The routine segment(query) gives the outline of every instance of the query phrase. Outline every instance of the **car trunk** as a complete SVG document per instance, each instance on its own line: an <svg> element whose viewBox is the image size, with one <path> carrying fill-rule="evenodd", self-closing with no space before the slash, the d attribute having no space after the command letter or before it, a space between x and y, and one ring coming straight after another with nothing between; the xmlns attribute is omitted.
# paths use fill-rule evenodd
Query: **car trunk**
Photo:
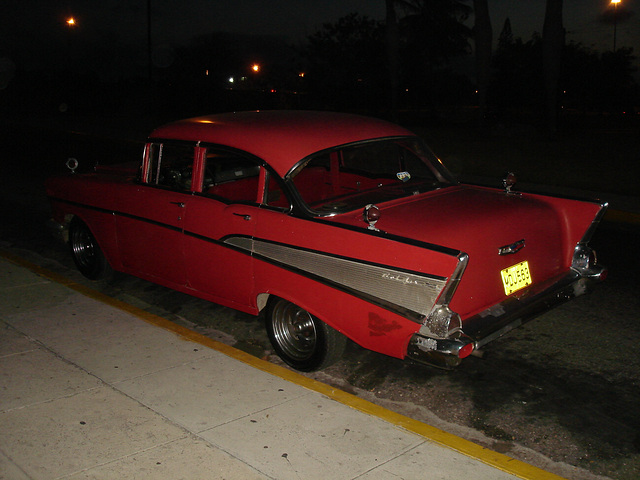
<svg viewBox="0 0 640 480"><path fill-rule="evenodd" d="M508 296L523 296L538 285L567 271L570 267L573 250L599 209L600 205L529 194L507 194L503 191L478 187L460 186L440 190L381 206L381 217L375 226L387 233L448 247L467 253L470 259L450 305L463 319L481 312L502 301ZM500 272L526 261L533 284L507 293Z"/></svg>

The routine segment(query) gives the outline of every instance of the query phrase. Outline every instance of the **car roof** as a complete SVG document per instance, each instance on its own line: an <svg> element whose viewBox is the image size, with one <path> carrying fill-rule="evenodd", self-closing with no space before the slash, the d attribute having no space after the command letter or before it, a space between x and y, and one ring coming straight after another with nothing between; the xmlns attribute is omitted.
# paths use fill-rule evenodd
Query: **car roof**
<svg viewBox="0 0 640 480"><path fill-rule="evenodd" d="M325 149L344 144L378 138L414 135L413 133L397 125L378 119L350 114L316 111L283 111L260 111L225 113L191 118L173 122L155 129L150 135L150 139L174 139L219 144L243 150L259 157L266 161L283 177L297 162L311 154Z"/></svg>

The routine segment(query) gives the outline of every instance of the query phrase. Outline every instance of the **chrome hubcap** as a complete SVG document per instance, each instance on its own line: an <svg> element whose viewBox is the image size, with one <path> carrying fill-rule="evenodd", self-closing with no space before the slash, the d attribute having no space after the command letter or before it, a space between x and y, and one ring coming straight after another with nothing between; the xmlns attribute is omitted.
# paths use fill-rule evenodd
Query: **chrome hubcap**
<svg viewBox="0 0 640 480"><path fill-rule="evenodd" d="M274 308L272 317L274 337L278 344L288 356L297 360L304 360L310 357L314 352L316 344L316 325L311 315L303 309L291 303L284 301L280 301Z"/></svg>
<svg viewBox="0 0 640 480"><path fill-rule="evenodd" d="M82 229L78 229L73 232L72 243L72 249L75 257L80 265L87 267L92 267L95 261L95 247L90 234L86 231Z"/></svg>

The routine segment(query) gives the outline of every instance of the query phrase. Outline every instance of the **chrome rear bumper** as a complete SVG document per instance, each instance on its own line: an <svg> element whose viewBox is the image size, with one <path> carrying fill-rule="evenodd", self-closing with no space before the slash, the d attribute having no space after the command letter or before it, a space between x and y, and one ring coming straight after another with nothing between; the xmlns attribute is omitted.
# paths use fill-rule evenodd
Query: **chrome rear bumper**
<svg viewBox="0 0 640 480"><path fill-rule="evenodd" d="M471 350L467 347L471 342L476 350L545 312L573 298L588 292L591 286L606 278L607 270L601 266L594 266L587 270L579 271L573 269L559 278L553 279L519 297L513 296L475 316L463 320L462 325L463 333L456 333L455 338L441 339L432 338L416 333L411 337L407 350L406 359L447 369L455 368ZM466 353L460 357L461 351Z"/></svg>

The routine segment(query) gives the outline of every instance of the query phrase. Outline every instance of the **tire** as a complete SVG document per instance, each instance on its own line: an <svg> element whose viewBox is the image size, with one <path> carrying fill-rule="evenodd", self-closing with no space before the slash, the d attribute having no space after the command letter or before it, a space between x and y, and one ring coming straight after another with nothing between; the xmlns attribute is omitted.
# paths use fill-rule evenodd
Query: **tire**
<svg viewBox="0 0 640 480"><path fill-rule="evenodd" d="M346 337L302 308L290 302L274 296L266 307L266 329L273 348L283 361L296 370L307 372L319 370L327 367L340 359L345 349L347 341Z"/></svg>
<svg viewBox="0 0 640 480"><path fill-rule="evenodd" d="M113 271L98 244L94 236L86 224L77 218L73 218L69 228L69 245L72 257L77 268L84 276L92 280L96 280L109 278L113 275Z"/></svg>

